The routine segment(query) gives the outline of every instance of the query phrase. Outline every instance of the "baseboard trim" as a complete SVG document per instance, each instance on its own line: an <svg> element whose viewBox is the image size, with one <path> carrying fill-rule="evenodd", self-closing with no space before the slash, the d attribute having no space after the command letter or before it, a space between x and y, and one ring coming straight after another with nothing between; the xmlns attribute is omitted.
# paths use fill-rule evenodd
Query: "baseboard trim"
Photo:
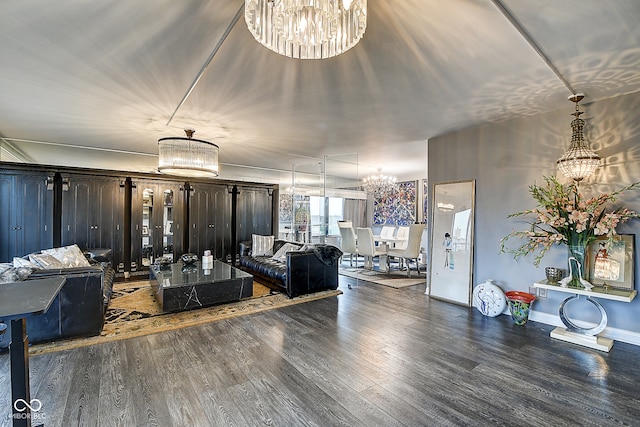
<svg viewBox="0 0 640 427"><path fill-rule="evenodd" d="M634 345L640 346L640 333L607 326L600 336L611 339L615 341L619 341ZM529 320L542 323L553 326L560 326L564 327L564 325L560 319L559 315L530 310ZM591 327L594 325L586 322L574 321L578 326Z"/></svg>

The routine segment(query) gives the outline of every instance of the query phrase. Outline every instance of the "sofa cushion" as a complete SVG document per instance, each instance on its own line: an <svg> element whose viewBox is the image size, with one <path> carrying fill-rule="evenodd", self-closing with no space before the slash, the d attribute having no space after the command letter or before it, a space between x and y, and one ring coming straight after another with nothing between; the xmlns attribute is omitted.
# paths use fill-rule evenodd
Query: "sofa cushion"
<svg viewBox="0 0 640 427"><path fill-rule="evenodd" d="M75 244L73 245L67 246L50 249L42 250L41 253L51 255L63 263L64 267L86 267L91 266L87 259L78 246Z"/></svg>
<svg viewBox="0 0 640 427"><path fill-rule="evenodd" d="M252 256L256 257L261 256L273 256L273 246L275 238L274 236L267 236L252 234Z"/></svg>
<svg viewBox="0 0 640 427"><path fill-rule="evenodd" d="M275 261L269 256L256 257L250 256L241 257L240 262L242 266L253 274L255 274L277 284L281 287L285 286L287 275L287 267L286 263Z"/></svg>

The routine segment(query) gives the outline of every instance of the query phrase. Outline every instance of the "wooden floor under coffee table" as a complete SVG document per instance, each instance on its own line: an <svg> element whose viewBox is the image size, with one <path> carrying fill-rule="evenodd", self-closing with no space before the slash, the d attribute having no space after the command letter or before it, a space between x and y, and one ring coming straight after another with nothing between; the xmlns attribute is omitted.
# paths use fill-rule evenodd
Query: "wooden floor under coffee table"
<svg viewBox="0 0 640 427"><path fill-rule="evenodd" d="M171 264L165 268L150 267L150 282L162 311L171 312L187 310L235 301L253 296L253 276L228 264L215 260L212 269L203 269L199 261L188 266L181 262Z"/></svg>

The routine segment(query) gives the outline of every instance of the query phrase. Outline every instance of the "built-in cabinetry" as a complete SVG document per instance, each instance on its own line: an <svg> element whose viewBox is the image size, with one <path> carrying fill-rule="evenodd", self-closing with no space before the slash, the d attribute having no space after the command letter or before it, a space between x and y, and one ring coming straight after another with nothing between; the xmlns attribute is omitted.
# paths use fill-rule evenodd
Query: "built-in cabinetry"
<svg viewBox="0 0 640 427"><path fill-rule="evenodd" d="M236 232L237 242L247 241L251 241L253 234L268 235L272 235L273 205L273 190L268 188L239 187L237 197L237 227Z"/></svg>
<svg viewBox="0 0 640 427"><path fill-rule="evenodd" d="M53 173L45 171L13 171L2 169L0 173L0 237L0 262L9 262L15 257L20 257L28 253L37 251L43 248L53 247Z"/></svg>
<svg viewBox="0 0 640 427"><path fill-rule="evenodd" d="M76 244L82 249L93 248L111 248L113 265L121 270L124 266L123 251L124 179L116 177L99 176L84 174L62 174L62 211L61 246Z"/></svg>
<svg viewBox="0 0 640 427"><path fill-rule="evenodd" d="M273 234L273 197L274 185L199 179L187 180L151 174L119 172L0 162L0 262L10 262L13 257L21 257L29 253L57 246L76 244L82 249L111 248L113 265L119 273L143 271L159 257L169 257L176 261L184 252L194 252L200 257L207 249L218 260L235 259L237 242L251 239L251 234Z"/></svg>
<svg viewBox="0 0 640 427"><path fill-rule="evenodd" d="M185 207L185 192L183 183L167 180L157 180L133 179L132 184L132 208L131 217L132 261L131 267L135 270L141 267L149 267L158 257L167 257L175 261L184 251L184 235L183 230Z"/></svg>
<svg viewBox="0 0 640 427"><path fill-rule="evenodd" d="M205 250L209 250L215 259L223 260L230 253L231 237L231 201L232 193L229 186L218 184L192 183L189 189L189 205L188 209L189 217L189 252L202 256Z"/></svg>

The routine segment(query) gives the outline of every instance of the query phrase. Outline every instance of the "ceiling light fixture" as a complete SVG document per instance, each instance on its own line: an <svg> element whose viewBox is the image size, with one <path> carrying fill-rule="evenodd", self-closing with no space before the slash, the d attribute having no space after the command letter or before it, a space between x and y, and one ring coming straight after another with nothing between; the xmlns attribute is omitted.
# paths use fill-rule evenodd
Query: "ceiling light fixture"
<svg viewBox="0 0 640 427"><path fill-rule="evenodd" d="M365 32L367 21L367 0L245 0L245 20L249 30L258 42L276 53L289 57L303 59L320 59L329 58L345 52L357 44Z"/></svg>
<svg viewBox="0 0 640 427"><path fill-rule="evenodd" d="M575 112L571 114L576 117L571 121L572 133L571 144L569 148L557 161L558 168L565 176L571 178L577 182L593 174L595 170L600 164L601 157L589 148L584 140L583 131L585 121L579 117L583 112L579 110L579 102L586 96L582 93L577 93L567 98L576 105Z"/></svg>
<svg viewBox="0 0 640 427"><path fill-rule="evenodd" d="M381 170L382 169L378 169L378 174L374 175L364 178L362 186L364 191L375 196L382 196L397 191L398 187L396 183L396 178L391 176L382 175Z"/></svg>
<svg viewBox="0 0 640 427"><path fill-rule="evenodd" d="M191 138L195 132L193 129L185 129L186 137L172 137L162 138L158 140L159 150L159 163L158 170L163 173L182 176L199 177L213 177L218 176L219 172L218 157L219 147L215 144L202 140Z"/></svg>

